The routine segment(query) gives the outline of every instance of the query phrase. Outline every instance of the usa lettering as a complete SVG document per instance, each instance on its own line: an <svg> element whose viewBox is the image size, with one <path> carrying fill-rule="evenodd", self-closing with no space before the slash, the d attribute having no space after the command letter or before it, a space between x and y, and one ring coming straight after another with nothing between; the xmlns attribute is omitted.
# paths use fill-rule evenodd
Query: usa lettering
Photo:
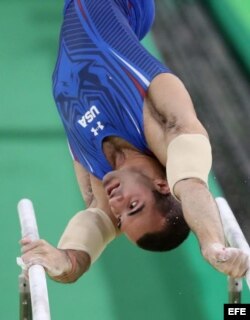
<svg viewBox="0 0 250 320"><path fill-rule="evenodd" d="M88 125L89 124L96 118L96 116L100 114L100 113L96 106L94 104L82 117L78 122L82 127L86 128Z"/></svg>

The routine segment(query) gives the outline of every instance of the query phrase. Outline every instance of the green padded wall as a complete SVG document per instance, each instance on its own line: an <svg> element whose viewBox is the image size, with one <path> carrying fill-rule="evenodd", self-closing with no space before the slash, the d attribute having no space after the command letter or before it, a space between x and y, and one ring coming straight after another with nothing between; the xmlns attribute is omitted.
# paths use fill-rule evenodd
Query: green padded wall
<svg viewBox="0 0 250 320"><path fill-rule="evenodd" d="M0 123L0 222L1 264L0 280L1 286L0 319L17 320L19 304L18 297L18 275L20 271L15 261L20 251L18 243L20 236L20 230L16 207L18 201L24 197L30 197L34 203L41 237L56 245L61 233L70 217L84 207L74 176L71 162L64 135L51 94L51 76L56 57L57 44L63 1L1 0L0 21L1 38L0 47L0 108L1 112ZM163 254L147 253L133 246L123 237L112 243L100 259L87 274L74 284L66 285L55 283L48 279L48 283L52 320L78 320L82 319L95 320L183 320L222 320L223 305L227 300L226 277L213 269L202 259L194 236L190 236L189 240L181 247L171 253ZM152 40L149 36L145 42L146 46L156 54ZM215 193L220 192L215 182L211 181ZM249 299L249 294L244 291L244 300Z"/></svg>
<svg viewBox="0 0 250 320"><path fill-rule="evenodd" d="M222 27L224 33L230 41L232 45L247 68L250 73L250 12L250 2L246 0L210 0L206 0L206 2L210 7L214 16Z"/></svg>

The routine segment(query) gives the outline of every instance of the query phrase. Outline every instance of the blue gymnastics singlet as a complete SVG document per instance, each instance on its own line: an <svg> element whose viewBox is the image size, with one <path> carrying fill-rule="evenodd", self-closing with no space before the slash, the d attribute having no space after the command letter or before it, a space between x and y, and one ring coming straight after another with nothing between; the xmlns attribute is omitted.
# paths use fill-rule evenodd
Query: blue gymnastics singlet
<svg viewBox="0 0 250 320"><path fill-rule="evenodd" d="M74 159L78 161L91 173L100 179L112 169L103 152L102 148L103 138L111 136L120 137L129 142L143 153L149 153L143 130L143 103L146 92L153 78L160 73L169 72L168 68L163 65L145 50L139 41L148 31L153 21L154 13L154 2L150 0L72 0L65 3L64 18L61 31L59 51L57 62L53 76L53 90L54 98L66 132L70 148Z"/></svg>

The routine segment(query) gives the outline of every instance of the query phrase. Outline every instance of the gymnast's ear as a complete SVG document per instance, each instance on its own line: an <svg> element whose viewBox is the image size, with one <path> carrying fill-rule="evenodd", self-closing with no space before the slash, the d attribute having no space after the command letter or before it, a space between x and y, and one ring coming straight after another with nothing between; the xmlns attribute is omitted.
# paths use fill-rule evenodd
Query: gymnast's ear
<svg viewBox="0 0 250 320"><path fill-rule="evenodd" d="M162 179L158 178L153 181L155 186L156 190L162 194L166 194L165 195L170 193L170 189L166 180L164 179Z"/></svg>

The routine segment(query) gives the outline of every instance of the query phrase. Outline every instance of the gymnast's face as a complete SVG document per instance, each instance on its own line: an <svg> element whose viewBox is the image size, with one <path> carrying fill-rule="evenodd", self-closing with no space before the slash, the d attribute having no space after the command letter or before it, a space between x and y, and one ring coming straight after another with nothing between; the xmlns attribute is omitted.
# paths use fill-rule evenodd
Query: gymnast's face
<svg viewBox="0 0 250 320"><path fill-rule="evenodd" d="M167 183L162 179L152 179L146 176L136 168L124 168L109 173L103 178L103 183L108 199L111 210L113 214L117 219L120 230L125 233L128 238L133 242L135 242L145 234L160 231L163 227L165 220L156 209L154 196L152 191L155 189L163 193L167 193L169 191L168 187L162 186Z"/></svg>

